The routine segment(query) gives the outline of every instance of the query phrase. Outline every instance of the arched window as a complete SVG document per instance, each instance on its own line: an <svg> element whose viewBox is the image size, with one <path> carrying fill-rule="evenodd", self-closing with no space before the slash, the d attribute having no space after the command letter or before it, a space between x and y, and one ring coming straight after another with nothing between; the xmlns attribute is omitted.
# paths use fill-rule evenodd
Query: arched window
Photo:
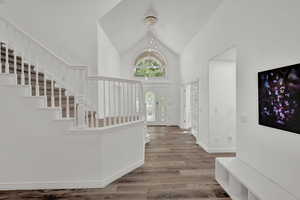
<svg viewBox="0 0 300 200"><path fill-rule="evenodd" d="M139 77L165 77L166 71L165 72L166 62L163 56L161 56L158 52L154 51L146 51L139 55L135 62L135 69L134 76Z"/></svg>

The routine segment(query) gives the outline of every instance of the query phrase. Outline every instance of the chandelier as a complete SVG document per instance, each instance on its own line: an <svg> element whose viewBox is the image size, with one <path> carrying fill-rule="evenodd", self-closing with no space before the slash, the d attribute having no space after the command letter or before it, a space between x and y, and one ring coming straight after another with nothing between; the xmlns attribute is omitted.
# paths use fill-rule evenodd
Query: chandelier
<svg viewBox="0 0 300 200"><path fill-rule="evenodd" d="M158 18L156 13L153 9L152 7L151 7L146 14L144 19L144 23L147 27L148 31L148 39L149 37L148 43L146 49L146 51L150 52L158 49L158 43L155 38L156 37L155 28L154 30L154 25L156 25L158 21Z"/></svg>

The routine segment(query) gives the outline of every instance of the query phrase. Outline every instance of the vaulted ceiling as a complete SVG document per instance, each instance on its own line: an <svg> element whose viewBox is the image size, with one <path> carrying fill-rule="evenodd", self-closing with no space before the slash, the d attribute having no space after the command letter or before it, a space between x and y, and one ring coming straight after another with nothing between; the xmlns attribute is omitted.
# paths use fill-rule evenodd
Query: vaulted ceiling
<svg viewBox="0 0 300 200"><path fill-rule="evenodd" d="M207 22L222 0L124 0L99 20L101 25L112 42L121 53L127 50L147 34L147 28L144 23L144 17L151 7L158 16L158 22L154 27L155 33L157 38L168 47L178 54L180 54L185 46L192 38Z"/></svg>

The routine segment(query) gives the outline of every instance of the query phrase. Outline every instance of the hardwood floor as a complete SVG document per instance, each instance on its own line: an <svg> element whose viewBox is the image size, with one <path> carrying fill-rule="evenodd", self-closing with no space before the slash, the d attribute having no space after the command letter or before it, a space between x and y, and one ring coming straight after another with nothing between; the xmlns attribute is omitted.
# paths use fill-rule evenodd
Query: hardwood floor
<svg viewBox="0 0 300 200"><path fill-rule="evenodd" d="M48 190L28 191L14 191L0 192L0 200L39 200L99 200L103 199L120 200L194 200L231 200L214 179L214 160L216 156L234 156L231 154L222 154L216 155L207 153L196 144L194 138L190 134L175 127L148 127L151 137L151 143L146 146L146 161L144 166L136 170L116 181L105 189Z"/></svg>

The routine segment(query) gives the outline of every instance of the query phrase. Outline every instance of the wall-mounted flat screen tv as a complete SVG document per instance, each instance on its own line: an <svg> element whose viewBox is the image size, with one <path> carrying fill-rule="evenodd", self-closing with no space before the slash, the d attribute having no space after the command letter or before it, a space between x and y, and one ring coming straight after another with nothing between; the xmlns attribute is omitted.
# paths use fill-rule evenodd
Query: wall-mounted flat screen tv
<svg viewBox="0 0 300 200"><path fill-rule="evenodd" d="M258 74L259 112L259 124L262 125L275 128L284 130L300 134L300 63L295 65L289 66L266 71L260 72Z"/></svg>

